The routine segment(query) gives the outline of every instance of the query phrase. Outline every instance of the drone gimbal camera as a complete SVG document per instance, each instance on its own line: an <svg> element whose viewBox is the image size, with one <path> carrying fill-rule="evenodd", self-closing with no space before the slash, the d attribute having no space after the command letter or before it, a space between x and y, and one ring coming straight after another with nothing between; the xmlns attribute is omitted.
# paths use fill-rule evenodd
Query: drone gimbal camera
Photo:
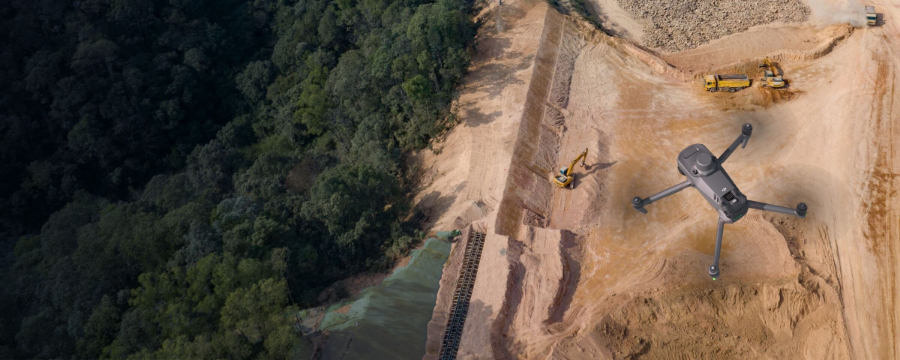
<svg viewBox="0 0 900 360"><path fill-rule="evenodd" d="M743 125L741 134L718 159L702 144L691 145L681 151L677 159L678 170L687 180L651 196L645 199L638 197L632 198L632 205L639 212L646 213L645 206L690 187L695 187L719 214L714 260L713 265L709 266L708 273L714 281L720 275L719 262L724 225L734 223L743 217L750 208L787 214L805 218L807 211L807 204L799 203L795 209L748 200L746 196L740 191L722 166L738 146L745 147L752 133L752 125L748 123Z"/></svg>

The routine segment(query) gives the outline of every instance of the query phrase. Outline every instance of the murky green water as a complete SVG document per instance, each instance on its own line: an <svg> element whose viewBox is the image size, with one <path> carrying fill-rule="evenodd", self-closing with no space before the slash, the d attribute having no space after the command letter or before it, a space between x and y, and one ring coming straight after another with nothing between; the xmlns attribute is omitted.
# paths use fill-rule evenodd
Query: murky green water
<svg viewBox="0 0 900 360"><path fill-rule="evenodd" d="M407 266L397 270L380 284L365 290L347 314L328 313L324 319L320 328L329 332L328 341L323 355L324 359L421 359L425 352L426 332L427 323L430 321L435 303L443 266L450 253L450 244L436 239L428 239L423 247L412 252L411 259Z"/></svg>

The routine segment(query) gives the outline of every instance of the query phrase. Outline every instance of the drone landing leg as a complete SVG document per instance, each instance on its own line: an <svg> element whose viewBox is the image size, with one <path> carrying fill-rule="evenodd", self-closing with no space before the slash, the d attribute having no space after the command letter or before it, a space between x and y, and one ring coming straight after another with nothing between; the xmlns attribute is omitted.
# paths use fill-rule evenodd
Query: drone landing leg
<svg viewBox="0 0 900 360"><path fill-rule="evenodd" d="M686 180L686 181L673 186L656 194L650 196L649 198L643 199L639 197L634 197L632 200L633 207L638 211L644 213L648 213L643 207L659 200L663 198L671 195L691 186L690 182Z"/></svg>
<svg viewBox="0 0 900 360"><path fill-rule="evenodd" d="M720 276L719 266L720 253L722 241L725 222L720 218L718 221L716 242L714 259L714 263L708 269L708 273L714 281Z"/></svg>
<svg viewBox="0 0 900 360"><path fill-rule="evenodd" d="M806 203L799 203L796 208L797 209L792 209L780 206L759 202L748 200L748 207L753 209L757 209L765 211L775 212L790 215L794 215L803 218L805 217L808 209Z"/></svg>

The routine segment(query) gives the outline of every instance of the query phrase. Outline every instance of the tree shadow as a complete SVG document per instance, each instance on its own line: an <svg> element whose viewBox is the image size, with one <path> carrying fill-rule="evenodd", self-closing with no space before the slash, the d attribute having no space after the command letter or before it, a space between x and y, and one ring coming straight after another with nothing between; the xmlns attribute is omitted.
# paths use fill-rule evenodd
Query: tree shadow
<svg viewBox="0 0 900 360"><path fill-rule="evenodd" d="M463 117L465 119L464 124L469 127L475 127L491 123L502 114L502 111L497 110L489 114L482 113L479 108L467 108Z"/></svg>
<svg viewBox="0 0 900 360"><path fill-rule="evenodd" d="M462 188L466 187L464 182L454 189L447 195L443 195L437 191L433 191L423 197L415 206L414 210L417 214L418 221L422 229L428 229L445 213L446 213L456 200L456 196Z"/></svg>
<svg viewBox="0 0 900 360"><path fill-rule="evenodd" d="M461 92L461 95L471 94L486 93L486 98L492 100L496 98L502 94L503 90L510 86L517 85L524 85L524 81L513 76L514 73L527 68L533 63L534 58L534 54L526 55L520 52L514 52L506 53L504 52L502 56L496 59L497 61L486 62L471 69L469 75ZM497 45L505 48L510 46L510 39L500 39L495 41L503 45ZM493 48L491 52L497 52ZM508 63L512 60L512 64Z"/></svg>

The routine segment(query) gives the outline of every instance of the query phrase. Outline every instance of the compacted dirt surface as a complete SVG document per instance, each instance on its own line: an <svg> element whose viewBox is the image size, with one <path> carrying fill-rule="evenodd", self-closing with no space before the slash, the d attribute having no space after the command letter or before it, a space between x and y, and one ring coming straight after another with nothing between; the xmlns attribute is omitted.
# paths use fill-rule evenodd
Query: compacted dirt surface
<svg viewBox="0 0 900 360"><path fill-rule="evenodd" d="M425 225L437 230L467 229L487 234L457 356L462 359L616 359L637 358L660 359L889 359L900 358L900 206L900 156L900 42L900 6L888 0L874 0L881 26L855 28L837 21L762 24L680 52L667 52L639 42L634 23L620 7L603 11L611 0L594 2L594 11L619 26L619 36L609 36L580 19L562 15L546 3L534 0L508 0L485 9L474 62L459 99L460 122L436 147L441 151L421 153L416 159L424 178L416 203L429 216ZM742 123L753 123L754 132L746 148L735 151L724 167L749 199L790 207L804 201L810 208L806 219L754 210L735 224L725 226L720 278L713 282L706 273L714 252L716 213L693 188L647 206L648 214L640 214L630 206L631 196L645 197L682 181L674 161L680 149L701 142L718 155L739 135ZM426 359L437 359L465 241L455 244L441 281L442 287L429 332ZM735 93L708 93L702 90L701 75L724 70L749 74L754 86ZM757 63L766 55L777 62L789 86L779 90L759 88ZM587 148L586 167L577 166L573 190L552 185L551 176Z"/></svg>

